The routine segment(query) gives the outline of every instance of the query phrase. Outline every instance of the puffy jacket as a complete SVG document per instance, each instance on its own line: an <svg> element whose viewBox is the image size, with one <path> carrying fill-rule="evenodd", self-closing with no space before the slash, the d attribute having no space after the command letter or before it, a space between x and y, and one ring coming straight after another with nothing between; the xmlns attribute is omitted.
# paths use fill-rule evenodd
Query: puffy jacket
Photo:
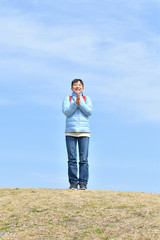
<svg viewBox="0 0 160 240"><path fill-rule="evenodd" d="M66 117L66 127L65 132L90 132L89 123L89 117L92 113L92 103L89 97L87 96L85 102L82 96L82 93L80 94L81 104L79 105L74 104L76 103L77 94L73 92L72 95L72 99L73 100L69 101L69 96L65 97L63 101L62 108L62 110Z"/></svg>

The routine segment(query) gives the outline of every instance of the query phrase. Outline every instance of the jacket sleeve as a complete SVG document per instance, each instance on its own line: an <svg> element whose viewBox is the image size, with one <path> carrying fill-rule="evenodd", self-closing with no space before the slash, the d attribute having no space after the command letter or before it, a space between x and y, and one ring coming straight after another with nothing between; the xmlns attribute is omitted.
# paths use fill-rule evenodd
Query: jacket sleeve
<svg viewBox="0 0 160 240"><path fill-rule="evenodd" d="M73 114L76 110L78 106L74 103L73 98L70 103L69 98L69 96L68 96L64 98L62 105L62 112L66 115L64 116L68 117Z"/></svg>
<svg viewBox="0 0 160 240"><path fill-rule="evenodd" d="M87 116L90 116L92 113L93 108L91 100L89 97L86 97L86 103L83 98L82 96L81 98L81 104L79 106L80 109L83 113L84 114Z"/></svg>

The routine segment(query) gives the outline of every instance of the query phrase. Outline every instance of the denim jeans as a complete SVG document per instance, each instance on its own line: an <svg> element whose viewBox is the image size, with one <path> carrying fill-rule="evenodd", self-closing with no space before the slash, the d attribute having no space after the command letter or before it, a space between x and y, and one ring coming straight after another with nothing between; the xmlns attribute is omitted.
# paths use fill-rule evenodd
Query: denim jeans
<svg viewBox="0 0 160 240"><path fill-rule="evenodd" d="M68 156L68 175L70 184L73 183L82 184L86 184L87 186L89 174L88 157L89 139L89 137L78 137L66 136L66 144ZM77 175L78 171L77 164L77 144L78 142L79 156L79 178Z"/></svg>

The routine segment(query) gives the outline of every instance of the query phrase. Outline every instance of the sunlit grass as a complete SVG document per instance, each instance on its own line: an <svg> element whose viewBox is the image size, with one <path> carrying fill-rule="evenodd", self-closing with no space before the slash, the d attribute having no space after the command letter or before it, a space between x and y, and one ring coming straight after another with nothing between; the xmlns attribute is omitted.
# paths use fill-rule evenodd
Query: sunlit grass
<svg viewBox="0 0 160 240"><path fill-rule="evenodd" d="M0 189L0 239L53 239L62 239L66 240L75 239L79 240L106 239L133 239L137 240L142 239L147 240L160 239L160 216L159 212L160 208L160 194L146 193L115 192L111 191L79 191L51 189L20 189Z"/></svg>

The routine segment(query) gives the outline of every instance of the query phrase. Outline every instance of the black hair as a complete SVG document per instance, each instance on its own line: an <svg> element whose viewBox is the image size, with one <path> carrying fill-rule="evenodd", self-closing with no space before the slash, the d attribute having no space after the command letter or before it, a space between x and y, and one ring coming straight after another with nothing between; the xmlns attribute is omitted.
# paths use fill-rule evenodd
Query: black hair
<svg viewBox="0 0 160 240"><path fill-rule="evenodd" d="M80 81L80 82L84 88L84 84L82 80L80 79L74 79L71 83L71 87L73 87L73 84L79 81Z"/></svg>

